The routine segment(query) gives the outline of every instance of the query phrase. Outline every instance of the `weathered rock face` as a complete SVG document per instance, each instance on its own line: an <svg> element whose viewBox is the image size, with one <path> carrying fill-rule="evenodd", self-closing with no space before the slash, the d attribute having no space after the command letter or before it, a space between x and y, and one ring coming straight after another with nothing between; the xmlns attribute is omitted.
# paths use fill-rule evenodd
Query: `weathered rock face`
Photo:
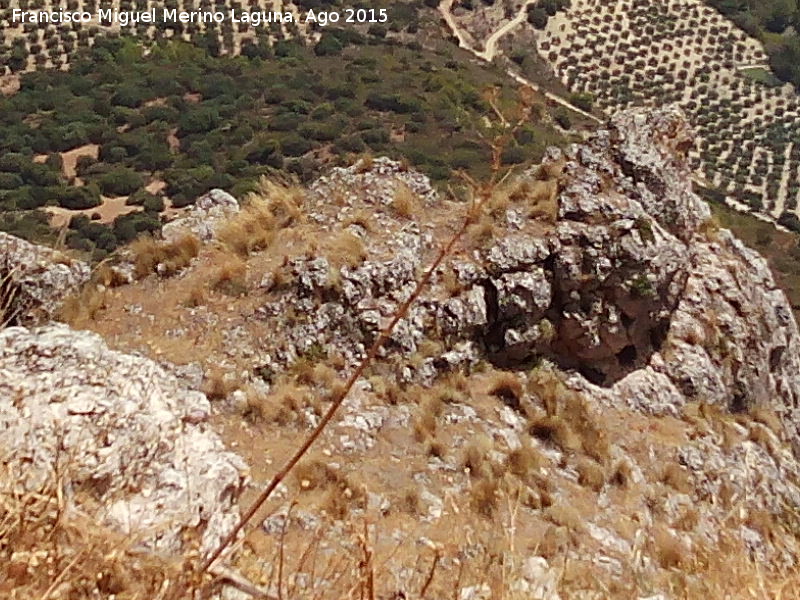
<svg viewBox="0 0 800 600"><path fill-rule="evenodd" d="M213 239L217 226L227 218L239 210L239 202L232 196L221 189L213 189L196 200L186 213L162 227L162 234L165 240L173 240L187 234L192 234L198 237L202 242L207 242Z"/></svg>
<svg viewBox="0 0 800 600"><path fill-rule="evenodd" d="M509 367L542 355L579 374L579 386L592 389L598 398L652 412L675 414L686 401L705 401L740 410L756 402L770 403L783 415L794 413L800 391L800 350L797 327L784 294L777 287L766 262L725 231L715 231L707 205L692 192L686 154L693 139L680 112L672 109L621 112L587 143L548 152L544 170L558 171L558 219L549 229L535 232L512 206L494 244L454 258L449 265L461 286L455 294L445 289L442 277L437 279L392 337L392 345L410 355L426 337L443 336L448 350L416 371L424 379L445 363L448 367L483 356ZM332 345L353 359L368 345L399 303L406 298L430 254L430 233L414 224L403 225L391 260L370 246L370 258L356 269L342 269L336 284L328 278L329 267L322 258L297 259L292 265L293 286L264 309L263 317L279 316L288 305L305 314L289 331L290 347L276 350L279 362L290 361L310 344ZM370 182L380 181L379 191L392 188L387 179L411 176L381 163L386 173L343 171L336 176L362 177L362 192L368 195ZM314 187L319 192L333 193L331 177Z"/></svg>
<svg viewBox="0 0 800 600"><path fill-rule="evenodd" d="M4 452L4 459L25 473L25 484L34 488L40 480L50 477L56 465L66 474L67 499L77 503L88 493L99 501L101 513L95 515L124 531L135 532L147 547L172 551L180 549L185 531L196 531L204 551L213 548L238 520L237 500L244 487L245 465L239 457L225 450L218 436L205 424L211 407L203 394L185 389L175 377L148 359L111 351L96 334L74 331L60 324L33 329L12 326L0 332L0 447Z"/></svg>
<svg viewBox="0 0 800 600"><path fill-rule="evenodd" d="M5 322L25 324L40 320L49 320L55 316L64 298L88 280L90 271L88 264L70 258L55 250L30 243L14 236L0 232L0 327Z"/></svg>

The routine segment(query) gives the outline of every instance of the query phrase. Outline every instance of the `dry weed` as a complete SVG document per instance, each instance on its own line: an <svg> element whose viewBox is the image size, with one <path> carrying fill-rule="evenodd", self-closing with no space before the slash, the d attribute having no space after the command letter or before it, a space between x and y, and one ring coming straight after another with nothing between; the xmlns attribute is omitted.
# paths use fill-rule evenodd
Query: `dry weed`
<svg viewBox="0 0 800 600"><path fill-rule="evenodd" d="M218 257L215 261L215 267L209 279L209 286L214 290L230 296L240 296L246 293L247 289L246 277L247 273L247 265L238 255L232 254L225 254Z"/></svg>
<svg viewBox="0 0 800 600"><path fill-rule="evenodd" d="M408 185L401 181L397 181L392 201L391 200L390 208L393 214L404 219L412 219L414 215L418 215L421 211L421 207L419 198L411 189Z"/></svg>
<svg viewBox="0 0 800 600"><path fill-rule="evenodd" d="M363 242L359 237L348 231L340 231L338 234L326 240L320 251L328 260L330 264L333 268L338 269L344 266L352 267L356 267L366 259L368 255Z"/></svg>
<svg viewBox="0 0 800 600"><path fill-rule="evenodd" d="M493 447L491 439L484 435L479 435L468 444L464 451L462 461L462 467L467 470L472 478L481 478L489 476L491 472L491 462L489 458L489 454Z"/></svg>
<svg viewBox="0 0 800 600"><path fill-rule="evenodd" d="M137 278L142 278L157 272L166 276L174 275L188 266L194 258L198 256L201 246L200 240L192 234L187 234L171 241L158 240L148 235L140 236L130 244L129 249L133 257L134 273Z"/></svg>
<svg viewBox="0 0 800 600"><path fill-rule="evenodd" d="M489 381L489 393L498 398L505 404L516 411L521 411L521 401L523 394L523 386L519 378L512 373L500 371L494 374Z"/></svg>
<svg viewBox="0 0 800 600"><path fill-rule="evenodd" d="M585 457L581 457L577 460L576 469L578 473L578 481L581 485L598 492L602 490L606 482L606 473L604 468L594 460Z"/></svg>
<svg viewBox="0 0 800 600"><path fill-rule="evenodd" d="M224 400L234 391L241 387L241 383L237 375L230 370L219 366L212 366L205 374L202 386L202 390L210 400Z"/></svg>
<svg viewBox="0 0 800 600"><path fill-rule="evenodd" d="M547 464L547 459L531 444L529 440L523 440L522 445L518 448L513 450L507 455L506 462L507 469L513 474L523 480L527 480L531 474Z"/></svg>
<svg viewBox="0 0 800 600"><path fill-rule="evenodd" d="M220 243L231 251L242 257L246 257L253 253L266 249L272 244L278 231L294 225L302 220L302 208L304 201L304 192L298 187L268 179L263 177L259 183L257 191L249 195L240 211L228 219L217 231L216 236Z"/></svg>
<svg viewBox="0 0 800 600"><path fill-rule="evenodd" d="M67 297L62 304L59 314L60 320L76 328L80 328L89 322L95 320L99 311L106 307L106 303L108 298L108 292L104 287L89 280L78 292Z"/></svg>

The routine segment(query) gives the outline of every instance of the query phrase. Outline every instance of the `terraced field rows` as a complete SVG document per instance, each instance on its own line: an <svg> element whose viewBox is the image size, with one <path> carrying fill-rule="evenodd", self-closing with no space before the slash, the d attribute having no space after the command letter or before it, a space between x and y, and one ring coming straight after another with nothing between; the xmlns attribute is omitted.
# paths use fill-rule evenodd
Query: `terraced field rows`
<svg viewBox="0 0 800 600"><path fill-rule="evenodd" d="M759 67L768 61L763 47L710 7L697 0L623 0L611 3L601 0L572 0L571 8L550 19L544 32L538 36L538 52L551 63L560 79L573 91L591 93L602 110L614 110L631 105L659 105L676 102L687 112L699 133L699 146L692 159L694 168L709 182L722 188L750 209L778 217L785 211L796 214L800 192L800 104L792 87L775 85L769 72Z"/></svg>
<svg viewBox="0 0 800 600"><path fill-rule="evenodd" d="M175 0L8 0L0 0L0 41L11 47L6 57L2 55L2 43L0 43L0 77L4 70L19 72L42 68L66 68L71 58L78 49L92 45L95 38L109 31L135 34L145 40L156 40L164 38L179 38L209 46L216 45L221 53L239 54L245 45L263 42L268 46L279 40L311 35L306 25L298 18L299 12L293 3L280 0ZM154 8L159 19L163 8L189 12L201 11L205 12L220 11L227 16L232 9L240 12L291 12L294 16L294 23L275 22L255 27L248 23L236 23L227 18L221 23L152 24L148 23L131 23L126 28L115 22L102 22L97 19L98 10L109 10L125 12L144 12ZM26 11L86 11L93 17L90 23L25 23L13 20L14 8Z"/></svg>

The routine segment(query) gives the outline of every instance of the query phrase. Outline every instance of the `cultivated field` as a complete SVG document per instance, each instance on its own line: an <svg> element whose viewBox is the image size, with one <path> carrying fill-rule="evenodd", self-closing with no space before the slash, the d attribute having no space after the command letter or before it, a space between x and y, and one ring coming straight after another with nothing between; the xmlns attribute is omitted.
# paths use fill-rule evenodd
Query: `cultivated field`
<svg viewBox="0 0 800 600"><path fill-rule="evenodd" d="M300 12L294 4L280 0L249 0L242 2L231 0L99 0L0 0L0 41L9 46L4 57L0 48L0 73L32 70L38 68L66 68L75 52L81 48L92 45L96 37L109 31L136 35L145 40L156 41L163 39L176 38L194 42L207 47L215 47L220 53L239 54L245 45L263 43L269 46L280 40L309 35L307 26L299 18ZM121 12L143 12L155 9L159 19L164 8L188 12L221 12L228 16L230 10L241 12L292 13L295 22L273 22L256 26L246 23L237 23L228 18L219 23L212 22L178 23L131 23L125 28L118 22L102 21L97 18L98 10ZM26 11L84 11L93 16L90 23L31 23L12 20L14 8Z"/></svg>
<svg viewBox="0 0 800 600"><path fill-rule="evenodd" d="M701 176L752 209L778 218L786 211L796 214L800 189L800 108L792 86L778 86L766 66L767 58L762 46L700 0L631 0L610 3L599 0L573 0L569 9L552 17L538 39L538 51L550 62L560 78L572 91L592 94L598 107L608 112L632 105L660 105L675 102L685 110L698 131L698 145L692 161Z"/></svg>

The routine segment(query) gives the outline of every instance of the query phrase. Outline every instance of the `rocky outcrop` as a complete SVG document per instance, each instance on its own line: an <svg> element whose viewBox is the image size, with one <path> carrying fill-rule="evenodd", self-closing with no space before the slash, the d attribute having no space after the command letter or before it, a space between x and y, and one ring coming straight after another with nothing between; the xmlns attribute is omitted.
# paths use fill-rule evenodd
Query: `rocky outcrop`
<svg viewBox="0 0 800 600"><path fill-rule="evenodd" d="M239 211L239 202L232 196L221 189L212 189L195 201L188 211L172 221L164 225L162 229L162 235L165 240L173 240L188 234L194 235L203 242L207 242L214 238L216 227L232 215Z"/></svg>
<svg viewBox="0 0 800 600"><path fill-rule="evenodd" d="M687 401L714 402L736 412L759 402L771 404L782 416L793 417L800 392L800 351L797 328L785 295L779 290L765 261L711 221L709 207L692 192L686 154L692 143L691 132L677 109L624 111L586 143L548 152L541 173L557 173L557 222L544 228L526 215L527 196L513 201L491 244L455 256L392 337L390 347L410 356L424 339L435 337L445 341L445 352L405 375L424 379L437 371L484 356L506 368L524 364L544 356L575 373L575 384L612 403L655 413L676 414ZM303 315L288 331L289 344L272 352L277 363L290 362L312 345L333 346L354 361L410 291L431 251L431 232L413 222L399 227L389 252L365 237L371 256L356 268L342 268L338 277L329 278L330 266L324 257L300 258L291 263L292 285L259 313L262 318L278 318L289 305ZM392 178L410 178L407 172L376 162L381 172L349 169L316 184L316 193L334 193L330 182L339 177L364 179L358 189L367 197L370 184L379 180L380 204L386 204ZM446 269L453 271L459 289L445 289ZM537 172L528 172L518 182L536 184Z"/></svg>
<svg viewBox="0 0 800 600"><path fill-rule="evenodd" d="M172 375L151 360L110 350L97 334L74 331L60 324L34 329L10 327L0 332L0 443L4 460L25 477L20 481L34 490L42 480L53 476L54 469L63 474L66 497L71 507L78 507L125 532L135 533L145 546L158 550L179 551L188 531L196 532L203 551L215 547L238 519L237 500L244 487L245 465L239 457L225 450L218 437L206 423L211 408L204 394L188 390Z"/></svg>
<svg viewBox="0 0 800 600"><path fill-rule="evenodd" d="M88 280L90 272L89 266L85 263L71 258L55 250L31 243L0 231L0 327L6 323L15 324L26 324L54 318L66 296L77 289Z"/></svg>

